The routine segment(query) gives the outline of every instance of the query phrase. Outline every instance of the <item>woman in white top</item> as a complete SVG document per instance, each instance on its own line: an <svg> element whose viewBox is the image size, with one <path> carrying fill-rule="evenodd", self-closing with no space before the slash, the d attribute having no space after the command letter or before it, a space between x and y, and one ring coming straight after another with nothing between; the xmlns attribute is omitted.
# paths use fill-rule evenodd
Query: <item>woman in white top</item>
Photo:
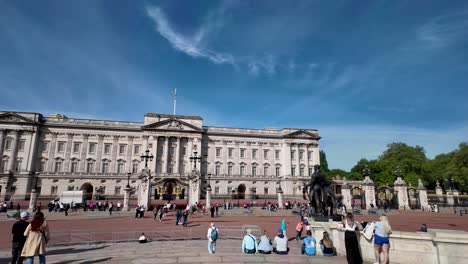
<svg viewBox="0 0 468 264"><path fill-rule="evenodd" d="M363 229L361 224L354 221L353 213L347 213L346 218L343 222L343 226L345 229L345 241L346 255L348 264L362 264L363 262L359 248L359 244L356 233L356 230L361 230Z"/></svg>

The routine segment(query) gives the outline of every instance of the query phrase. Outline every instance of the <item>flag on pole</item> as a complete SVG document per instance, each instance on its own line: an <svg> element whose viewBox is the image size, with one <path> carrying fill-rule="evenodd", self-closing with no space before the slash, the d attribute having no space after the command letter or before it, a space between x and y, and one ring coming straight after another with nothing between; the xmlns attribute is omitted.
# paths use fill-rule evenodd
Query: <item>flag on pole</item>
<svg viewBox="0 0 468 264"><path fill-rule="evenodd" d="M175 87L174 92L174 104L173 115L177 114L176 113L176 100L177 90Z"/></svg>

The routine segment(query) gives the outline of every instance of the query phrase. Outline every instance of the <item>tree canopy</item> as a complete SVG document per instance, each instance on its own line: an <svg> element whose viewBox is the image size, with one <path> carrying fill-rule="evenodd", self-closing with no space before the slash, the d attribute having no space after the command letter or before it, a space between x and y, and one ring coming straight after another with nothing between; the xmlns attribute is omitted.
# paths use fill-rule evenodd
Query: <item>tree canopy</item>
<svg viewBox="0 0 468 264"><path fill-rule="evenodd" d="M344 176L352 180L363 180L362 172L367 165L371 172L370 178L375 182L376 186L382 186L388 184L392 186L397 176L402 177L406 183L416 187L420 178L428 189L434 189L437 179L442 185L443 180L453 178L456 183L456 187L459 191L468 192L468 143L461 143L457 149L449 153L437 155L432 159L427 158L423 147L419 146L410 146L401 142L396 142L387 145L387 147L379 157L373 160L361 159L353 167L350 172L337 169L329 170L326 162L327 171L323 170L330 178L337 175ZM326 158L325 152L321 150L320 157L322 162L322 151L325 162ZM395 172L399 167L399 173Z"/></svg>

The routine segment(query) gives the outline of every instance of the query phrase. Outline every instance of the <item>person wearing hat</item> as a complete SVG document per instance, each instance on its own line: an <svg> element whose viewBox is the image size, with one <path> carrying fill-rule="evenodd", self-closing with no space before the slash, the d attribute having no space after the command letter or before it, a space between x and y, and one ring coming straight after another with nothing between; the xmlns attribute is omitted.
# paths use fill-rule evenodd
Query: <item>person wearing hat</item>
<svg viewBox="0 0 468 264"><path fill-rule="evenodd" d="M27 221L29 217L29 213L27 212L21 212L20 216L20 220L15 223L12 228L12 233L13 237L12 242L12 258L11 263L15 264L18 263L23 263L24 258L20 256L22 250L26 240L24 233L27 228L29 224Z"/></svg>
<svg viewBox="0 0 468 264"><path fill-rule="evenodd" d="M278 231L278 235L274 238L273 243L273 252L277 254L283 255L287 255L289 251L288 245L288 241L287 237L283 234L283 230L280 228Z"/></svg>

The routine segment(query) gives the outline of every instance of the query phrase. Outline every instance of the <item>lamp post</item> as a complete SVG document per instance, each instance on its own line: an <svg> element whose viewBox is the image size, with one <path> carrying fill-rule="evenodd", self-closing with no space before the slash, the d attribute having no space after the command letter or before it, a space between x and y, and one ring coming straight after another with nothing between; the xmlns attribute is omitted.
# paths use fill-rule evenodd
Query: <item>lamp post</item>
<svg viewBox="0 0 468 264"><path fill-rule="evenodd" d="M233 201L235 193L235 189L232 189L232 196L231 203L233 206Z"/></svg>
<svg viewBox="0 0 468 264"><path fill-rule="evenodd" d="M145 152L146 154L147 155L143 154L141 156L141 161L145 161L145 168L147 168L147 166L148 160L152 161L154 157L153 154L148 153L150 152L148 148Z"/></svg>
<svg viewBox="0 0 468 264"><path fill-rule="evenodd" d="M125 188L124 200L123 211L128 211L130 210L129 205L130 192L131 190L129 182L131 174L131 172L128 172L127 175L127 184Z"/></svg>
<svg viewBox="0 0 468 264"><path fill-rule="evenodd" d="M36 207L37 199L37 188L38 178L40 173L38 172L34 172L36 173L33 173L35 177L34 180L34 184L32 189L31 192L29 207L28 209L34 212L36 211L37 205Z"/></svg>
<svg viewBox="0 0 468 264"><path fill-rule="evenodd" d="M212 191L210 183L211 173L209 173L208 176L208 184L206 190L206 208L209 209L211 208L211 189Z"/></svg>
<svg viewBox="0 0 468 264"><path fill-rule="evenodd" d="M200 163L202 158L200 154L199 156L197 151L194 151L194 152L190 158L189 158L191 163L194 163L194 170L197 170L197 162Z"/></svg>
<svg viewBox="0 0 468 264"><path fill-rule="evenodd" d="M368 166L369 165L365 165L364 170L363 168L362 173L363 177L369 176L371 175L371 171Z"/></svg>
<svg viewBox="0 0 468 264"><path fill-rule="evenodd" d="M393 173L397 178L399 177L403 177L403 173L400 168L398 165Z"/></svg>

